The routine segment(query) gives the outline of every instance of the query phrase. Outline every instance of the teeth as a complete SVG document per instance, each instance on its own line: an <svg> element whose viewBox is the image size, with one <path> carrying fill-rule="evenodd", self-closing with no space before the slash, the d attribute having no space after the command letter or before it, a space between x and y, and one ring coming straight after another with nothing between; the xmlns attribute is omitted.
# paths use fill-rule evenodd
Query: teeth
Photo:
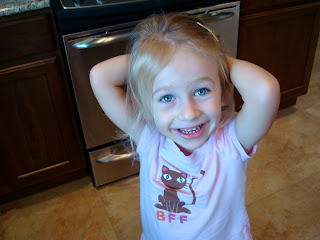
<svg viewBox="0 0 320 240"><path fill-rule="evenodd" d="M199 125L199 126L189 129L180 129L178 130L184 134L192 134L200 130L200 129L202 125Z"/></svg>

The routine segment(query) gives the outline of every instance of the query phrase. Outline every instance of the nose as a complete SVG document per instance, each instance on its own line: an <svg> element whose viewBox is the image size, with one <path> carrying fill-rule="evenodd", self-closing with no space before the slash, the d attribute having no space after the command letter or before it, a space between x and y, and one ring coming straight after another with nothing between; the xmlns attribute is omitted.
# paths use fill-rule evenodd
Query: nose
<svg viewBox="0 0 320 240"><path fill-rule="evenodd" d="M181 103L179 114L179 120L187 121L191 121L196 119L200 117L201 113L196 102L192 99L188 99Z"/></svg>

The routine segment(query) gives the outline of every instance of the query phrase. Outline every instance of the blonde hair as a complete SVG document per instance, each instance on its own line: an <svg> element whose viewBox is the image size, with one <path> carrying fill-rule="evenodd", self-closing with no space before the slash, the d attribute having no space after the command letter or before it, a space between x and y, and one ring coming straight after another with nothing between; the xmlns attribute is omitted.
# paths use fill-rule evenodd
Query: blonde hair
<svg viewBox="0 0 320 240"><path fill-rule="evenodd" d="M138 131L141 132L146 123L151 123L154 127L152 107L152 88L154 79L159 72L168 64L175 52L178 46L182 46L191 49L207 58L211 61L216 61L218 68L222 94L225 98L228 106L227 110L222 112L234 112L233 92L233 88L230 81L229 72L225 50L213 35L213 33L203 26L198 19L180 14L172 13L170 14L153 15L139 23L134 30L130 42L130 48L131 60L129 68L129 77L127 87L127 112L130 123L128 134L131 136ZM222 117L225 124L230 117ZM230 116L229 113L224 116Z"/></svg>

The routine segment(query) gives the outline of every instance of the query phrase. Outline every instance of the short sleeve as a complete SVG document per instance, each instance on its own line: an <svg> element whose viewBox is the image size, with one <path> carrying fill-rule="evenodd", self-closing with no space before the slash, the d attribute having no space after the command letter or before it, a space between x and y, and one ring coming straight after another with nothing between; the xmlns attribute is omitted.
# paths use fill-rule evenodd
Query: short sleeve
<svg viewBox="0 0 320 240"><path fill-rule="evenodd" d="M252 157L255 153L257 148L257 144L254 145L250 152L251 153L247 153L239 141L236 135L235 128L235 118L236 120L235 116L228 124L221 129L218 130L217 139L217 143L218 149L225 151L229 151L231 155L232 154L237 154L241 159L245 161Z"/></svg>
<svg viewBox="0 0 320 240"><path fill-rule="evenodd" d="M137 146L137 150L138 154L141 150L142 149L144 149L146 144L146 136L148 136L148 132L150 131L148 126L146 124L141 134L139 142Z"/></svg>
<svg viewBox="0 0 320 240"><path fill-rule="evenodd" d="M155 141L155 140L159 138L159 132L155 131L149 124L146 124L141 134L139 142L137 145L137 153L142 153L140 152L148 147L150 147L150 144Z"/></svg>

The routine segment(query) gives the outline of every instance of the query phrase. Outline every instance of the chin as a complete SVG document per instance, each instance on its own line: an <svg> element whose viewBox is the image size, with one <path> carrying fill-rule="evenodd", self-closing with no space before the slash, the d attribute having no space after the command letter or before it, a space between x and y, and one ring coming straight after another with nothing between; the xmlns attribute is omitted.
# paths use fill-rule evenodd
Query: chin
<svg viewBox="0 0 320 240"><path fill-rule="evenodd" d="M181 145L178 143L176 143L179 147L185 149L187 151L191 152L191 153L197 149L202 147L206 142L208 139L208 137L202 140L199 140L199 142L194 141L190 140L189 140L190 142L186 144L182 143Z"/></svg>

